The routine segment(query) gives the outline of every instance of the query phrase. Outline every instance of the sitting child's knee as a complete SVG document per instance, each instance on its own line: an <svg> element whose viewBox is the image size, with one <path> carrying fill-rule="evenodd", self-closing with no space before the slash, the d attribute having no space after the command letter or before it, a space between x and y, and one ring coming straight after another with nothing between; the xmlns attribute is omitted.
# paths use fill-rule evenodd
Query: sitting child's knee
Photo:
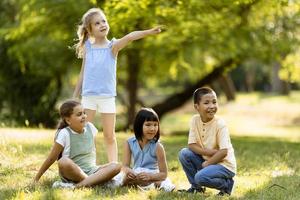
<svg viewBox="0 0 300 200"><path fill-rule="evenodd" d="M115 173L119 173L121 170L122 165L120 163L114 162L115 163L111 163L110 165L113 170Z"/></svg>
<svg viewBox="0 0 300 200"><path fill-rule="evenodd" d="M58 165L59 169L63 169L68 167L72 165L72 160L68 159L70 158L63 157L58 160Z"/></svg>
<svg viewBox="0 0 300 200"><path fill-rule="evenodd" d="M116 139L114 135L104 135L104 139L107 143L112 144L110 143L115 143L116 141Z"/></svg>

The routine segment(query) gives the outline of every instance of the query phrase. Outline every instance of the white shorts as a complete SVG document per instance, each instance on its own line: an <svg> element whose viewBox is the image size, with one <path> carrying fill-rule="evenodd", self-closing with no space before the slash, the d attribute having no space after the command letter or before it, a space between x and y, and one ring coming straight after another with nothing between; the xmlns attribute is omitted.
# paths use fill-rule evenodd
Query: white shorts
<svg viewBox="0 0 300 200"><path fill-rule="evenodd" d="M166 179L161 182L159 189L161 189L167 192L170 192L174 190L175 188L175 186L168 177ZM123 183L125 178L125 173L122 171L114 177L113 180L115 180L120 186L124 184ZM139 168L133 169L133 170L136 174L144 172L149 173L159 173L159 170L153 170L145 168L137 167ZM154 189L155 187L154 183L152 183L146 186L138 186L139 188L143 190Z"/></svg>
<svg viewBox="0 0 300 200"><path fill-rule="evenodd" d="M97 111L100 113L116 113L115 97L109 97L91 96L83 96L81 101L83 108Z"/></svg>

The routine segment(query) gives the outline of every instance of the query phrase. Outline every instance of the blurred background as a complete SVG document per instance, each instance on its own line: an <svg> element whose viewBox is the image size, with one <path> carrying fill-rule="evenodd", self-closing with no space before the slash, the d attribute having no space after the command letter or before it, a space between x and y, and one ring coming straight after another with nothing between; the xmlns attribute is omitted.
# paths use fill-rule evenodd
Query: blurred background
<svg viewBox="0 0 300 200"><path fill-rule="evenodd" d="M55 128L58 118L57 109L61 102L71 97L77 81L82 61L76 58L74 49L70 48L76 43L76 28L82 15L91 7L100 7L106 15L111 28L109 38L119 38L132 31L151 28L156 25L165 25L162 34L133 42L118 54L118 63L117 130L127 130L131 126L137 109L143 106L152 107L166 123L162 127L173 132L180 131L183 122L186 130L193 107L191 99L193 91L200 86L208 85L215 89L224 108L220 113L226 114L228 119L235 119L235 123L240 125L237 117L249 115L249 123L257 111L264 112L264 120L273 115L272 124L280 123L284 125L284 116L289 116L292 126L298 126L300 122L299 110L300 90L300 5L298 0L229 0L225 1L173 0L59 0L0 0L0 127L32 127ZM266 131L257 124L247 123L245 127L255 127L261 132ZM258 107L252 107L258 99L262 100ZM231 102L239 102L241 106L232 107ZM269 103L270 97L275 98L271 107ZM281 118L275 116L282 111ZM181 113L188 113L187 117Z"/></svg>

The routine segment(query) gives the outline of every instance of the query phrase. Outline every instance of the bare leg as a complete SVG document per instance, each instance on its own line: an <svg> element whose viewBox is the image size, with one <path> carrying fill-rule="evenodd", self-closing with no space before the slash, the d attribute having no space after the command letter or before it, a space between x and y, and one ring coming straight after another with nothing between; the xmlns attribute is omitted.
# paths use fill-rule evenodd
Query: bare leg
<svg viewBox="0 0 300 200"><path fill-rule="evenodd" d="M69 180L76 182L76 183L81 181L88 177L88 175L83 172L79 166L74 163L71 159L67 158L62 158L58 160L58 163L59 171L61 175Z"/></svg>
<svg viewBox="0 0 300 200"><path fill-rule="evenodd" d="M112 179L112 178L120 172L121 166L120 164L114 163L110 163L102 167L95 173L87 177L76 185L77 188L84 187L86 187L96 185L100 183L102 183Z"/></svg>
<svg viewBox="0 0 300 200"><path fill-rule="evenodd" d="M87 120L88 122L92 122L92 124L96 113L96 111L95 110L85 109L84 110L87 116Z"/></svg>
<svg viewBox="0 0 300 200"><path fill-rule="evenodd" d="M104 137L105 145L106 143L107 154L109 162L117 162L118 160L118 156L117 143L115 133L115 113L101 113L101 118L103 129Z"/></svg>

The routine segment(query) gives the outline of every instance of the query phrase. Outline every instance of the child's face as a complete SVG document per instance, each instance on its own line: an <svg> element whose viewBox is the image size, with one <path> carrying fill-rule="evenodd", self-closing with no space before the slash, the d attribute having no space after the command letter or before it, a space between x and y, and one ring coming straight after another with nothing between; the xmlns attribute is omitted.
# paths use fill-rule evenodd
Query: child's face
<svg viewBox="0 0 300 200"><path fill-rule="evenodd" d="M143 139L150 140L152 140L154 138L158 131L159 125L157 121L145 121L143 125Z"/></svg>
<svg viewBox="0 0 300 200"><path fill-rule="evenodd" d="M213 93L209 93L202 96L201 99L198 104L194 104L195 109L198 111L201 117L201 119L203 122L207 122L213 119L215 114L216 114L218 108L217 97L215 93L216 92L211 92Z"/></svg>
<svg viewBox="0 0 300 200"><path fill-rule="evenodd" d="M94 38L99 38L107 36L107 35L109 31L109 25L105 16L103 13L99 13L92 16L90 27L91 29L91 36L96 37Z"/></svg>
<svg viewBox="0 0 300 200"><path fill-rule="evenodd" d="M70 117L68 117L65 119L69 126L75 131L80 133L82 132L86 122L86 117L87 117L82 106L83 105L79 105L75 107L74 106L73 112Z"/></svg>

